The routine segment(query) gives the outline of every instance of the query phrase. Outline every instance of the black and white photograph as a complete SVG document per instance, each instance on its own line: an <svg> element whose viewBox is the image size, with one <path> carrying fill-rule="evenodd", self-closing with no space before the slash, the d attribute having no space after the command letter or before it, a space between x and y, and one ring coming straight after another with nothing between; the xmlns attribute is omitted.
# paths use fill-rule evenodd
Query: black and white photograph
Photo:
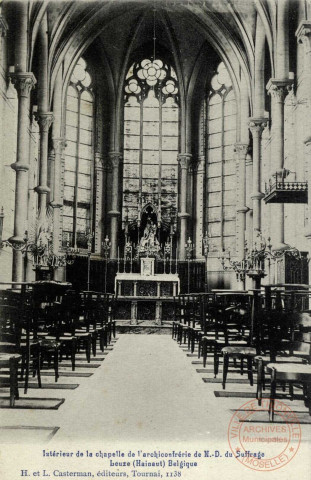
<svg viewBox="0 0 311 480"><path fill-rule="evenodd" d="M311 182L311 0L2 0L0 4L0 478L6 480L89 478L104 480L120 477L132 480L151 478L190 480L311 479L311 202L307 191Z"/></svg>

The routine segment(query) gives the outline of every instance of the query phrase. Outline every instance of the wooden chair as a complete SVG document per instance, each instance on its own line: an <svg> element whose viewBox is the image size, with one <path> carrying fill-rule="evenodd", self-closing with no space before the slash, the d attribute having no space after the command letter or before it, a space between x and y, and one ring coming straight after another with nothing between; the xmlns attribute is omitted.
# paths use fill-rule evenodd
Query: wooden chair
<svg viewBox="0 0 311 480"><path fill-rule="evenodd" d="M198 343L198 358L203 357L203 367L206 368L207 356L209 351L213 354L214 362L214 377L216 378L219 368L219 353L222 347L227 343L225 339L226 330L223 327L222 321L224 318L223 306L215 304L215 301L211 302L206 297L202 297L201 307L202 325L202 332L197 333ZM223 336L221 337L222 333L223 331Z"/></svg>
<svg viewBox="0 0 311 480"><path fill-rule="evenodd" d="M19 399L18 380L18 365L22 357L21 355L12 354L6 353L0 353L0 370L3 368L9 369L10 396L10 407L14 407L15 401Z"/></svg>
<svg viewBox="0 0 311 480"><path fill-rule="evenodd" d="M225 390L227 376L229 367L229 358L233 359L235 365L238 360L240 363L240 372L242 376L244 372L244 362L246 359L248 377L251 387L253 384L253 360L257 353L255 346L256 342L254 338L257 317L259 305L259 292L253 292L251 296L252 298L251 306L245 303L241 305L237 305L232 308L226 310L227 314L226 328L227 330L226 335L228 344L222 348L223 362L223 377L222 386Z"/></svg>
<svg viewBox="0 0 311 480"><path fill-rule="evenodd" d="M106 293L108 305L107 313L108 311L108 316L106 319L106 325L108 325L108 332L110 332L110 338L109 343L111 343L112 337L115 338L116 336L116 323L115 318L116 302L116 298L114 294L110 293L108 293L107 295Z"/></svg>
<svg viewBox="0 0 311 480"><path fill-rule="evenodd" d="M292 287L289 291L271 286L265 286L265 307L262 311L261 318L259 324L260 336L260 349L262 353L255 357L254 361L257 366L257 398L260 406L262 398L262 392L265 388L265 380L266 366L270 363L274 363L301 364L308 360L308 352L300 348L296 348L301 341L306 341L310 340L311 323L311 318L308 312L301 312L300 310L306 303L308 296L308 292L294 289ZM289 384L290 394L293 386ZM285 382L282 387L285 389Z"/></svg>
<svg viewBox="0 0 311 480"><path fill-rule="evenodd" d="M40 360L42 367L46 362L49 369L53 363L55 380L57 383L59 376L59 362L61 359L61 350L63 345L60 338L61 332L59 328L61 324L59 316L59 306L68 289L71 284L62 283L54 281L38 281L33 283L33 295L32 299L34 311L34 337L39 340L41 357Z"/></svg>
<svg viewBox="0 0 311 480"><path fill-rule="evenodd" d="M91 345L92 351L94 358L96 355L96 350L97 340L100 335L97 323L99 311L98 308L98 292L81 292L81 300L80 305L79 320L76 331L77 334L81 333L86 332L91 335Z"/></svg>
<svg viewBox="0 0 311 480"><path fill-rule="evenodd" d="M194 314L194 298L192 294L180 294L179 297L179 321L177 325L177 341L180 345L188 342L188 347L190 342L191 328L191 323L193 322Z"/></svg>
<svg viewBox="0 0 311 480"><path fill-rule="evenodd" d="M75 370L75 363L76 353L83 349L85 349L86 359L89 364L91 359L92 335L90 331L89 333L84 322L84 310L82 310L81 297L78 292L72 291L68 291L64 297L61 306L61 333L60 340L65 350L71 354L72 365L72 369Z"/></svg>
<svg viewBox="0 0 311 480"><path fill-rule="evenodd" d="M306 356L295 351L295 341L297 316L294 312L273 309L269 311L264 310L261 316L260 327L260 348L262 353L258 355L254 358L254 362L257 367L257 391L256 395L259 405L261 405L262 396L262 392L265 387L265 376L266 366L270 363L302 363Z"/></svg>
<svg viewBox="0 0 311 480"><path fill-rule="evenodd" d="M22 299L20 295L10 291L2 291L0 297L0 332L1 338L0 347L3 363L9 365L13 362L10 358L17 358L21 365L21 379L23 380L25 375L24 390L25 395L28 389L30 370L32 366L33 376L37 375L38 381L38 386L41 387L40 363L40 348L39 341L34 338L33 329L33 311L28 298ZM12 364L12 372L15 368Z"/></svg>
<svg viewBox="0 0 311 480"><path fill-rule="evenodd" d="M275 400L277 397L276 391L278 383L285 384L289 384L291 388L290 389L291 396L293 397L293 385L298 384L302 386L303 390L304 402L309 410L311 416L311 343L301 342L295 342L294 349L308 356L308 364L304 363L271 363L267 364L266 369L271 375L271 387L270 392L269 415L270 420L273 422L275 413Z"/></svg>
<svg viewBox="0 0 311 480"><path fill-rule="evenodd" d="M33 313L35 321L34 322L34 338L39 341L40 349L40 371L46 362L47 368L51 368L52 363L53 365L55 382L57 382L59 377L59 360L61 344L55 333L55 322L57 322L57 312L53 305L48 305L43 309L35 308Z"/></svg>

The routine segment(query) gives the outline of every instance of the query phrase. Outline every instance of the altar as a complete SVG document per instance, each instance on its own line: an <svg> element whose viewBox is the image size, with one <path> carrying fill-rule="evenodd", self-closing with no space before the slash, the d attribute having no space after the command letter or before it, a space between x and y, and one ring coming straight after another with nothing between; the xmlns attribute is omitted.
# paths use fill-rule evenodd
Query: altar
<svg viewBox="0 0 311 480"><path fill-rule="evenodd" d="M178 274L174 273L154 274L154 258L141 258L141 273L117 273L115 279L115 290L118 303L117 308L117 317L121 315L123 320L131 320L131 324L135 325L140 320L155 320L156 324L161 325L162 319L170 320L172 316L174 297L179 294L180 288L180 282Z"/></svg>

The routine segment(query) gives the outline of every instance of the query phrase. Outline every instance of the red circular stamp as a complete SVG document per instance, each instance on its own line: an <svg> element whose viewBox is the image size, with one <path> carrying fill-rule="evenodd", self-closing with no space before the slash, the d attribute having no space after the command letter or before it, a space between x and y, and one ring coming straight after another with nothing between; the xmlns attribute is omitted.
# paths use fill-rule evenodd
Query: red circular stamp
<svg viewBox="0 0 311 480"><path fill-rule="evenodd" d="M268 412L270 399L263 399L260 407L256 399L247 402L238 409L234 413L229 424L228 433L228 440L233 456L242 464L251 469L259 471L272 471L283 467L293 459L299 448L301 440L301 427L295 412L285 403L275 399L274 410L275 414L273 423L269 422Z"/></svg>

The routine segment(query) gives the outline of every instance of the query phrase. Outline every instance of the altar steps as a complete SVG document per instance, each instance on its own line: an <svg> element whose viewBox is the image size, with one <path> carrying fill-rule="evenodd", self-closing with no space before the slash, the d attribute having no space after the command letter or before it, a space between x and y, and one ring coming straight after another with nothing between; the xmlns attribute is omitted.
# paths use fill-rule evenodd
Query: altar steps
<svg viewBox="0 0 311 480"><path fill-rule="evenodd" d="M172 331L172 326L171 322L163 321L161 325L156 324L155 320L138 320L137 324L133 324L128 320L116 320L116 331L121 334L150 334L171 335Z"/></svg>

